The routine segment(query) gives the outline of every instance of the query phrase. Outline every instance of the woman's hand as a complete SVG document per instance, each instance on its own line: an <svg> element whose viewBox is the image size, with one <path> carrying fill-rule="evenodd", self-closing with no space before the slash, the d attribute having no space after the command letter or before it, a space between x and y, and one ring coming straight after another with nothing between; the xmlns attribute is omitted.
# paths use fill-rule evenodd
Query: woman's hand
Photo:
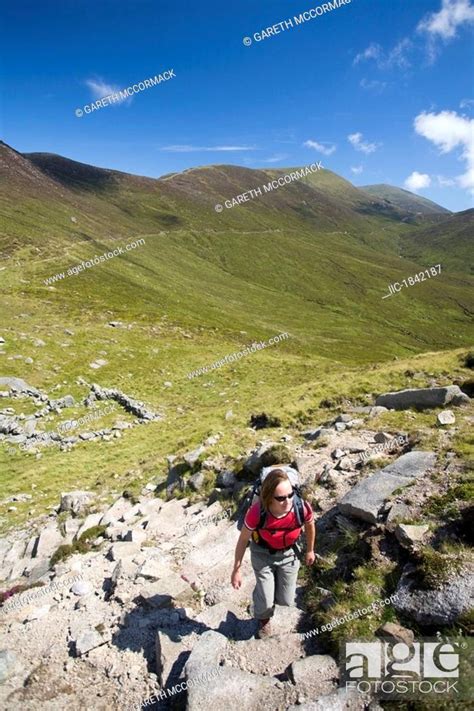
<svg viewBox="0 0 474 711"><path fill-rule="evenodd" d="M234 569L231 576L231 582L234 589L238 589L242 586L242 581L240 569Z"/></svg>
<svg viewBox="0 0 474 711"><path fill-rule="evenodd" d="M310 551L312 552L307 552L305 558L305 564L308 565L308 566L313 564L315 560L315 555L314 551Z"/></svg>

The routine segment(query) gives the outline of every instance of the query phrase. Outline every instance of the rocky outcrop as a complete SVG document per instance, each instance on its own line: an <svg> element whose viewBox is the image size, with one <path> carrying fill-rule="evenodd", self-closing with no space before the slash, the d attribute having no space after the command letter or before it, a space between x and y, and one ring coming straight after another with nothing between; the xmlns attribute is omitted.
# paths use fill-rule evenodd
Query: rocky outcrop
<svg viewBox="0 0 474 711"><path fill-rule="evenodd" d="M437 588L425 590L417 588L418 578L416 568L410 564L406 566L397 586L394 606L398 612L422 625L430 626L439 625L449 625L455 623L463 613L469 612L474 606L474 564L467 564L460 573L452 575L451 579Z"/></svg>
<svg viewBox="0 0 474 711"><path fill-rule="evenodd" d="M436 457L433 452L412 451L400 457L393 463L360 482L346 494L338 504L338 508L343 514L356 517L371 523L377 523L388 497L396 490L405 487L417 478L424 475L435 463Z"/></svg>
<svg viewBox="0 0 474 711"><path fill-rule="evenodd" d="M376 406L383 406L389 409L402 410L412 407L423 409L442 407L448 404L457 405L461 405L469 402L470 398L462 392L457 384L452 386L415 389L408 389L379 395L376 399Z"/></svg>

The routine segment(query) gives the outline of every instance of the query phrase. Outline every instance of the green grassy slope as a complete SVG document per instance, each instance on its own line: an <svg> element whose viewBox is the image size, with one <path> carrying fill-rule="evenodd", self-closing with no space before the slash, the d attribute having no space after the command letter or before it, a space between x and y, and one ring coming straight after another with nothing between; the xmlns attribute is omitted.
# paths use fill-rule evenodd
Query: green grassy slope
<svg viewBox="0 0 474 711"><path fill-rule="evenodd" d="M263 338L285 329L293 335L288 350L354 363L432 348L460 346L469 332L469 285L456 274L446 272L436 279L406 290L392 299L382 300L389 283L415 273L427 264L399 258L400 242L416 229L401 222L403 216L392 210L389 214L349 183L327 170L217 215L213 206L288 171L256 171L229 166L214 166L154 180L89 167L45 154L32 154L33 163L61 188L60 198L47 187L48 198L42 196L35 175L31 185L21 176L22 199L11 203L3 196L1 207L6 224L4 253L12 252L12 241L23 264L18 270L8 269L3 282L10 287L11 312L19 299L43 302L41 310L66 312L73 319L85 309L92 315L108 309L124 318L152 322L163 315L186 327L221 328L223 342L236 343L239 331L245 330L250 338ZM143 236L146 246L48 287L43 280L88 257L107 251L111 245L124 244ZM192 346L191 360L200 360L200 347Z"/></svg>
<svg viewBox="0 0 474 711"><path fill-rule="evenodd" d="M360 190L376 198L389 201L390 203L408 214L413 213L424 216L447 216L451 214L449 210L428 199L410 192L404 189L384 184L361 186Z"/></svg>
<svg viewBox="0 0 474 711"><path fill-rule="evenodd" d="M365 371L381 360L422 358L421 352L455 350L473 343L472 279L454 264L441 275L382 301L388 285L432 264L423 257L400 257L402 246L418 234L418 227L404 223L404 212L366 195L327 169L235 208L216 213L214 206L291 170L257 171L231 166L210 166L154 180L95 168L44 153L28 159L0 143L0 286L3 309L1 375L17 375L59 397L69 392L81 399L88 391L76 382L79 376L107 387L118 387L163 413L166 420L130 430L119 441L83 444L68 454L49 448L38 461L33 455L8 454L4 445L0 450L1 485L6 496L36 485L34 505L41 508L56 502L59 490L91 486L105 493L165 471L164 455L191 448L218 429L226 431L223 446L236 455L256 437L245 430L250 411L268 410L292 419L327 395L352 391L354 395L405 382L402 369L395 378L365 379ZM265 340L282 331L290 333L289 339L216 371L189 381L187 374L255 341ZM76 263L142 237L146 245L47 287L44 279ZM430 372L458 356L438 354L427 361ZM109 361L97 372L89 364L99 357ZM113 329L106 323L120 319L131 328ZM29 505L19 505L18 518L25 516ZM57 418L46 424L53 430Z"/></svg>
<svg viewBox="0 0 474 711"><path fill-rule="evenodd" d="M465 272L470 275L474 274L473 246L474 242L474 209L470 209L451 216L439 223L425 228L421 228L410 236L406 235L402 238L401 245L402 253L407 258L431 264L441 263L451 271Z"/></svg>

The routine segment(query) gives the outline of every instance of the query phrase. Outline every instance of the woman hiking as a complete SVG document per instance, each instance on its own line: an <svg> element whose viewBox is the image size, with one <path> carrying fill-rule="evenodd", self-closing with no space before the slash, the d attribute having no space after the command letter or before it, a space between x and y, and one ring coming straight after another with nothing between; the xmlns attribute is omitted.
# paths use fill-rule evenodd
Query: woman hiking
<svg viewBox="0 0 474 711"><path fill-rule="evenodd" d="M242 582L240 569L247 545L250 539L251 562L256 578L256 584L253 594L253 602L254 614L259 623L257 637L263 639L271 635L270 620L274 613L275 605L293 606L295 602L296 583L300 562L293 547L303 528L298 523L294 503L295 490L288 475L282 468L275 468L263 480L259 500L250 506L246 514L235 552L235 562L230 581L235 590L241 587ZM307 543L305 561L306 565L313 565L315 558L314 548L315 538L315 528L313 512L309 502L303 500L304 526ZM263 528L258 528L262 508L266 514Z"/></svg>

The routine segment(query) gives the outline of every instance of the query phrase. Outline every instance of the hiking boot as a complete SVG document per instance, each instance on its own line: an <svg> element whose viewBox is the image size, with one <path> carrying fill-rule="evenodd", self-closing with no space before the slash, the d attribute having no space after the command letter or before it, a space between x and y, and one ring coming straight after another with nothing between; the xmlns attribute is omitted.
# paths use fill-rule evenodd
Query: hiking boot
<svg viewBox="0 0 474 711"><path fill-rule="evenodd" d="M272 632L270 618L265 618L267 619L262 619L258 620L259 626L256 636L259 639L265 639L271 636Z"/></svg>

